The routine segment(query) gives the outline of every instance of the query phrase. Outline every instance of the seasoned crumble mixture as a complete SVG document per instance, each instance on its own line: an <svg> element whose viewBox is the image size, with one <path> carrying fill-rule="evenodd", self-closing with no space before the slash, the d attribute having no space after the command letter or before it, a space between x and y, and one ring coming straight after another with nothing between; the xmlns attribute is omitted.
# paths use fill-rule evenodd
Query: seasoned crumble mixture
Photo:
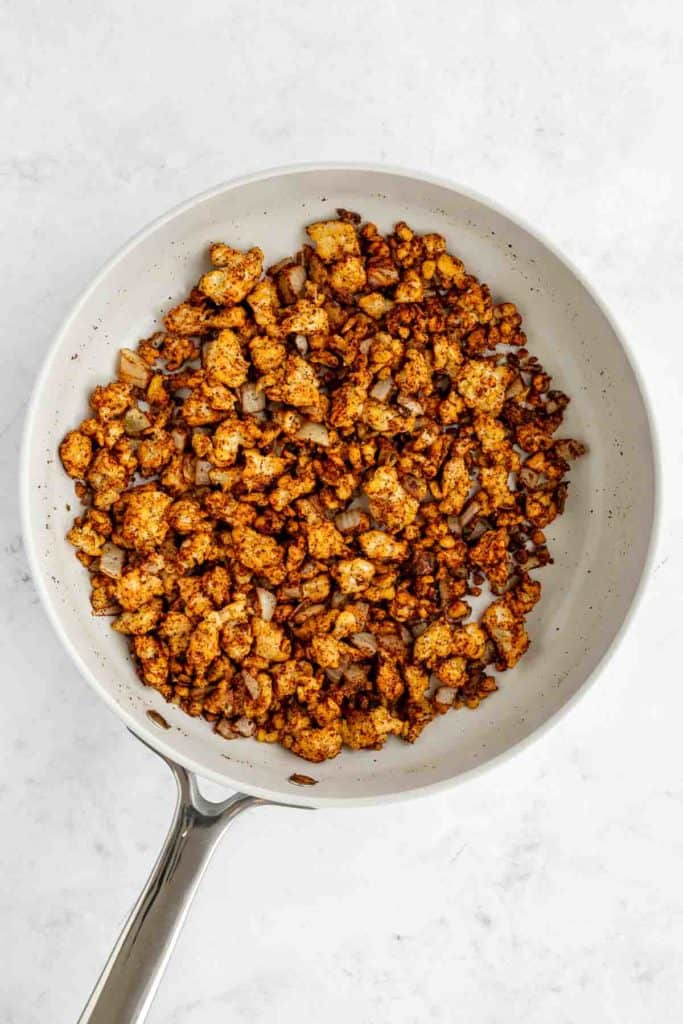
<svg viewBox="0 0 683 1024"><path fill-rule="evenodd" d="M492 673L513 668L530 645L524 618L540 598L541 584L528 573L551 561L543 530L564 510L569 462L586 451L578 441L556 437L568 400L527 349L521 316L512 302L493 304L488 287L471 275L439 234L418 235L402 222L387 237L350 211L338 210L338 219L308 225L309 245L265 271L260 248L242 252L220 242L209 247L210 266L185 301L165 315L163 330L120 353L117 381L94 388L90 416L64 438L59 453L84 508L67 535L91 575L93 613L113 617L112 628L126 636L141 679L190 715L203 716L226 741L243 736L280 744L310 762L335 757L343 747L379 749L391 733L411 743L434 717L459 708L474 709L498 687ZM476 620L469 600L484 593L490 603Z"/></svg>

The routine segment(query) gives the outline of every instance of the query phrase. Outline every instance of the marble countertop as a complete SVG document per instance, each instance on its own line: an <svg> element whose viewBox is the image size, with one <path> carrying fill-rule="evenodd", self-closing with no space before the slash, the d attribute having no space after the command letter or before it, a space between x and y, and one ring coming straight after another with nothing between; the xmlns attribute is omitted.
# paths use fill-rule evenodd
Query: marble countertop
<svg viewBox="0 0 683 1024"><path fill-rule="evenodd" d="M663 448L665 487L662 532L650 584L636 619L599 683L560 725L511 762L461 788L414 803L353 811L298 814L275 808L242 817L213 859L149 1018L151 1024L324 1021L328 1024L398 1022L678 1024L683 1016L683 774L681 769L683 689L677 665L683 523L680 321L683 146L677 126L683 78L683 12L664 0L448 5L431 1L334 4L297 0L282 5L211 0L185 8L161 3L102 5L59 1L3 6L0 160L2 354L5 371L0 375L1 559L0 563L3 713L0 719L0 963L0 1020L5 1024L74 1021L156 855L172 810L174 785L164 765L132 738L78 675L52 632L29 578L19 530L15 482L21 425L31 384L57 325L96 269L134 231L173 204L221 180L262 167L304 160L353 159L413 165L463 182L493 196L544 230L594 282L630 338L654 400Z"/></svg>

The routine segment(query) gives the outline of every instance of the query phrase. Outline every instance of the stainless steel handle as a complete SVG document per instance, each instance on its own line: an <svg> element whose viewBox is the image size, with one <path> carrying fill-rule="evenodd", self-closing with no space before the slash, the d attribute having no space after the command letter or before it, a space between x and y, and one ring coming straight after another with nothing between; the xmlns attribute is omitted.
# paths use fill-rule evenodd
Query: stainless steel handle
<svg viewBox="0 0 683 1024"><path fill-rule="evenodd" d="M145 887L131 913L99 979L79 1019L79 1024L140 1024L144 1021L202 876L217 843L228 826L244 809L270 802L238 793L220 804L205 800L199 792L196 778L180 766L164 758L174 774L178 789L178 798L174 818L164 845Z"/></svg>

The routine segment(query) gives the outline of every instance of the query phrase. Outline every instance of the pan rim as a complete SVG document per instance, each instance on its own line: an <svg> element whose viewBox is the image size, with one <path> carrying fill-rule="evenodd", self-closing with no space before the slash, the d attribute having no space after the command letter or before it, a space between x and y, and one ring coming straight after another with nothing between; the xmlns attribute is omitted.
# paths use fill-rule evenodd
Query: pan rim
<svg viewBox="0 0 683 1024"><path fill-rule="evenodd" d="M632 624L649 581L661 528L661 452L650 396L633 349L611 310L568 256L526 219L471 187L418 169L379 163L346 161L326 161L289 164L235 177L201 192L169 209L134 233L104 264L78 296L53 337L34 383L24 422L20 452L19 475L20 516L23 541L32 577L43 607L62 645L81 674L93 689L133 734L164 755L199 775L223 786L282 805L292 804L318 808L367 806L411 799L436 794L471 780L519 754L541 738L563 718L597 681ZM289 799L280 791L257 785L236 784L227 777L206 767L190 756L180 755L165 742L153 725L143 728L128 709L122 706L83 662L77 646L61 623L42 572L30 520L29 459L40 395L62 339L92 293L115 266L146 237L164 224L196 205L222 193L264 180L307 172L336 172L340 171L389 174L444 188L479 203L515 224L544 246L575 278L605 318L617 339L632 372L644 409L652 458L653 484L653 503L647 549L638 581L621 622L613 638L591 671L567 701L529 734L485 762L442 780L377 795L328 797L299 790Z"/></svg>

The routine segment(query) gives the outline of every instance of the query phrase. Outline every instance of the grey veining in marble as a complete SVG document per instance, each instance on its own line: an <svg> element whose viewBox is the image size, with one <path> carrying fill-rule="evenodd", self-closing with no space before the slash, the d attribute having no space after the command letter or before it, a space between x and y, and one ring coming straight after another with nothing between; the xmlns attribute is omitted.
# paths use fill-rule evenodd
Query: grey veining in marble
<svg viewBox="0 0 683 1024"><path fill-rule="evenodd" d="M462 181L519 212L562 247L603 294L629 336L655 401L667 482L661 540L651 584L634 624L599 684L560 726L508 765L446 795L411 804L339 813L300 814L269 808L241 819L212 863L150 1017L151 1024L297 1022L525 1024L678 1024L683 1016L683 815L679 593L683 548L681 315L683 146L679 129L683 68L683 15L679 5L658 0L444 4L429 0L328 3L312 0L94 5L83 0L15 3L0 3L0 161L2 358L0 390L2 714L0 718L0 1022L11 1024L74 1021L156 853L170 814L174 786L164 766L129 735L78 676L51 631L27 574L19 532L15 482L21 422L32 381L59 321L100 264L141 225L191 194L238 173L293 161L342 158L414 165Z"/></svg>

